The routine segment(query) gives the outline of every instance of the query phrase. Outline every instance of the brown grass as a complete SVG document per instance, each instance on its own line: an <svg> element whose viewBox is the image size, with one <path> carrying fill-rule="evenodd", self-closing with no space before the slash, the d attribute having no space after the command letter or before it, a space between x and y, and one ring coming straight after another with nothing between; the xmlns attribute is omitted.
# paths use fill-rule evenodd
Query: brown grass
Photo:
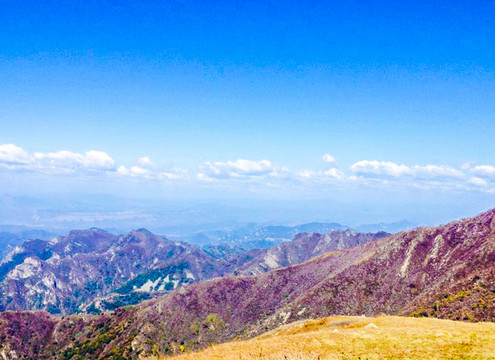
<svg viewBox="0 0 495 360"><path fill-rule="evenodd" d="M349 359L372 360L401 359L495 359L495 323L468 323L426 318L412 318L392 316L382 316L370 318L353 316L338 316L314 320L307 320L287 325L253 339L244 341L235 341L210 347L201 351L183 354L174 358L174 360L221 360L250 360L255 359L278 360L337 360Z"/></svg>

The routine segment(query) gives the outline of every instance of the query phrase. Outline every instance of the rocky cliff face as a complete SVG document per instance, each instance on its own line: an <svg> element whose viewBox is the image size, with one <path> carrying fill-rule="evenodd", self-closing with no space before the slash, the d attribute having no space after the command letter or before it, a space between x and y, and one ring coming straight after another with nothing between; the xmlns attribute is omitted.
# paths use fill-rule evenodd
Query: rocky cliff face
<svg viewBox="0 0 495 360"><path fill-rule="evenodd" d="M117 294L128 294L137 289L131 300L139 300L146 297L143 293L167 291L183 284L218 275L221 271L217 266L217 261L197 248L186 244L176 243L155 235L144 229L133 231L126 235L119 237L98 229L94 229L87 231L73 231L67 236L56 237L49 242L38 240L29 241L15 248L0 264L0 310L41 309L64 314L85 310L94 298L107 295L114 290L120 290ZM137 278L138 275L149 272L153 276L157 274L163 275L159 282L154 279L153 289L145 277ZM125 283L134 279L128 292Z"/></svg>

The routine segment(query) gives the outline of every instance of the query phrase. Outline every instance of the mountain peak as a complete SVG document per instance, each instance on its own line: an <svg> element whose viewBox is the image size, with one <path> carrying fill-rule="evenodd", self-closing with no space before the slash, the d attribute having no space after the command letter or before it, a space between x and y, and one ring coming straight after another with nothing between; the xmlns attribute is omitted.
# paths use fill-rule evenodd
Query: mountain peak
<svg viewBox="0 0 495 360"><path fill-rule="evenodd" d="M135 244L140 244L144 246L149 247L158 246L159 244L163 244L170 243L169 240L161 236L154 234L148 230L144 228L133 230L127 234L122 237L122 241Z"/></svg>
<svg viewBox="0 0 495 360"><path fill-rule="evenodd" d="M131 233L141 233L146 235L147 236L152 236L156 235L152 233L152 232L145 228L140 228L138 229L132 230Z"/></svg>

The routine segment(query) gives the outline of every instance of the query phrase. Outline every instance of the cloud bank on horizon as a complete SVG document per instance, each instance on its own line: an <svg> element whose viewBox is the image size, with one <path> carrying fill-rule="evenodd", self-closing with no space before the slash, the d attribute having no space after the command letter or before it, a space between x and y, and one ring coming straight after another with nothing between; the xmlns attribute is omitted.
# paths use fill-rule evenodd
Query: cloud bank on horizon
<svg viewBox="0 0 495 360"><path fill-rule="evenodd" d="M495 193L495 166L486 164L463 164L458 167L438 164L416 165L401 164L388 161L368 160L358 160L347 168L340 168L335 157L326 153L322 157L323 168L313 169L291 169L285 166L279 166L266 159L258 160L241 159L225 161L208 161L198 165L196 169L189 170L176 167L163 168L157 165L147 156L138 158L135 164L127 165L119 164L108 154L102 151L90 150L82 154L65 150L44 153L40 152L29 153L22 148L13 144L0 145L0 170L14 174L25 172L45 174L76 179L80 176L90 176L97 180L102 178L106 180L132 178L156 183L165 182L172 185L176 183L182 185L186 183L193 187L206 185L220 187L230 184L248 184L261 188L266 187L271 189L282 188L287 185L318 190L322 188L339 189L346 187L375 188L379 187L408 189L412 188L435 191L459 191Z"/></svg>

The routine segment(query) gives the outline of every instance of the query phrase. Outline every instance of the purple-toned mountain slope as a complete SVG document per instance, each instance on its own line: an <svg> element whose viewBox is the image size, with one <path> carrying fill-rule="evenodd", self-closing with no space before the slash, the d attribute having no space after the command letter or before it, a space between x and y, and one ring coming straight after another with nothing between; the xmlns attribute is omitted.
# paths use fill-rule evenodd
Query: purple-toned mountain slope
<svg viewBox="0 0 495 360"><path fill-rule="evenodd" d="M383 232L361 234L350 230L344 231L333 231L327 234L307 233L303 233L296 235L292 241L283 243L277 246L266 249L256 249L246 253L244 256L236 256L243 260L239 266L234 272L235 274L256 275L271 270L282 267L300 263L327 252L349 248L377 240L386 236L391 235Z"/></svg>
<svg viewBox="0 0 495 360"><path fill-rule="evenodd" d="M384 233L374 234L359 234L348 231L331 233L326 235L312 234L301 234L293 240L272 249L256 249L249 252L219 258L197 246L169 241L144 229L136 230L120 237L98 229L72 231L66 236L59 236L50 241L35 240L27 241L7 255L0 264L0 310L30 310L43 309L53 313L70 314L76 312L96 312L113 309L119 306L137 303L142 300L161 295L178 287L199 281L232 273L256 273L301 262L323 252L356 245L383 237Z"/></svg>

